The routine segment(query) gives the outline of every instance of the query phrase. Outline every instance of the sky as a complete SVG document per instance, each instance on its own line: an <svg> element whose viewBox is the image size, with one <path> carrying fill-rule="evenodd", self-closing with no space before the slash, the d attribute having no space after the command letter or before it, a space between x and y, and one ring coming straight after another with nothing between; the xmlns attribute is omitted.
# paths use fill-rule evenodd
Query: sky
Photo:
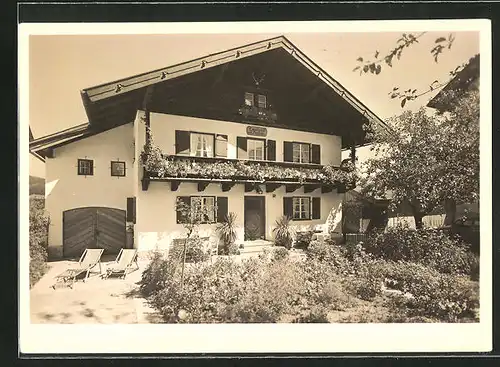
<svg viewBox="0 0 500 367"><path fill-rule="evenodd" d="M479 32L454 32L455 40L452 48L441 55L438 63L434 62L430 51L438 37L447 36L449 32L429 32L422 36L416 45L405 49L399 61L394 61L392 69L382 63L382 72L378 75L353 73L357 58L372 59L377 50L383 56L394 47L404 30L400 32L332 33L182 34L130 35L31 35L29 39L29 121L35 139L88 121L80 98L80 90L100 84L182 62L213 53L280 35L284 35L316 63L351 92L380 118L385 119L402 112L399 100L389 98L388 94L392 88L426 90L431 82L447 80L449 72L479 52ZM30 156L30 173L44 178L43 166L36 158ZM408 103L404 108L414 110L425 105L434 93ZM358 152L361 161L367 153L365 148Z"/></svg>

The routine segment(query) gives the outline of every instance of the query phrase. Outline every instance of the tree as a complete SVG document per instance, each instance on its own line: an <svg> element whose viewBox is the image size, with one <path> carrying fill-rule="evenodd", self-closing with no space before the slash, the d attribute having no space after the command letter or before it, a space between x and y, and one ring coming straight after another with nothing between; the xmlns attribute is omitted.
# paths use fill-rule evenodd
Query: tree
<svg viewBox="0 0 500 367"><path fill-rule="evenodd" d="M217 209L216 207L210 208L211 207L202 206L201 200L193 200L193 205L184 202L180 200L177 200L176 205L176 211L180 214L182 224L186 231L186 237L184 240L184 244L182 254L181 290L183 286L185 265L186 261L186 255L190 244L195 235L200 224L205 223L211 218L215 219Z"/></svg>
<svg viewBox="0 0 500 367"><path fill-rule="evenodd" d="M463 93L456 99L454 92L448 93L442 97L456 102L451 105L451 110L445 114L431 113L423 108L415 112L407 111L400 115L389 120L388 124L392 127L393 132L374 131L374 144L371 148L376 155L362 164L362 178L360 182L364 194L373 197L389 197L393 208L405 202L411 206L417 229L422 227L422 218L446 201L459 202L470 202L478 199L479 189L479 92L474 90Z"/></svg>

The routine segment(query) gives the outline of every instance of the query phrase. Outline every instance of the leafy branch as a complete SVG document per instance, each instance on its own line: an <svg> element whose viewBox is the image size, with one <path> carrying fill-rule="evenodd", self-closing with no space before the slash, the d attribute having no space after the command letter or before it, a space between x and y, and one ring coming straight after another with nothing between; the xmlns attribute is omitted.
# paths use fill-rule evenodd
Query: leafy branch
<svg viewBox="0 0 500 367"><path fill-rule="evenodd" d="M366 60L360 56L357 60L360 64L353 69L354 72L359 70L360 74L371 72L378 75L382 71L382 66L381 64L385 62L389 67L392 67L392 63L395 56L399 61L404 49L410 47L413 43L418 43L418 39L428 32L423 32L415 36L412 34L408 34L404 33L401 38L397 40L397 46L384 56L385 57L380 58L380 53L377 49L374 54L374 59L376 60L370 59Z"/></svg>
<svg viewBox="0 0 500 367"><path fill-rule="evenodd" d="M406 90L401 91L399 87L394 87L393 90L388 93L391 99L397 98L401 99L401 107L403 108L407 101L411 101L436 90L447 85L459 72L463 70L468 63L464 63L458 66L453 70L449 72L449 78L444 81L435 80L429 85L428 89L422 91L418 91L418 89L414 89L410 88Z"/></svg>

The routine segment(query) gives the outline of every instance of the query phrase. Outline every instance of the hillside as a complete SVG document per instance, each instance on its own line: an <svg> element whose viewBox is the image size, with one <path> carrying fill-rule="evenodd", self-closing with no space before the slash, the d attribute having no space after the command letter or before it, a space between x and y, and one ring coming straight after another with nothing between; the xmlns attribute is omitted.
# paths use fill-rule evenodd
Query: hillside
<svg viewBox="0 0 500 367"><path fill-rule="evenodd" d="M30 195L34 194L39 195L45 195L45 179L43 178L38 177L34 176L30 176L29 187L29 193Z"/></svg>

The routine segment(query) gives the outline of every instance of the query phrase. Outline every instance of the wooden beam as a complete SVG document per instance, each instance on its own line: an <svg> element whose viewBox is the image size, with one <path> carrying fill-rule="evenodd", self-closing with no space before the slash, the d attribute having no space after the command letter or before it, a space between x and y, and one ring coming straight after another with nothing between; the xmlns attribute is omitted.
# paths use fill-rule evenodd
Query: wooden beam
<svg viewBox="0 0 500 367"><path fill-rule="evenodd" d="M142 183L142 189L143 191L147 191L149 187L150 182L150 178L148 177L143 177L141 181Z"/></svg>
<svg viewBox="0 0 500 367"><path fill-rule="evenodd" d="M231 190L231 188L236 184L233 182L225 182L221 184L221 187L223 192L227 192Z"/></svg>
<svg viewBox="0 0 500 367"><path fill-rule="evenodd" d="M254 190L255 188L255 184L251 183L245 183L245 192L250 192Z"/></svg>
<svg viewBox="0 0 500 367"><path fill-rule="evenodd" d="M286 184L285 187L287 193L290 193L295 191L302 185L298 184Z"/></svg>
<svg viewBox="0 0 500 367"><path fill-rule="evenodd" d="M273 192L282 185L278 183L267 183L265 184L266 192Z"/></svg>
<svg viewBox="0 0 500 367"><path fill-rule="evenodd" d="M177 191L177 190L180 185L180 181L171 181L170 183L171 187L171 191Z"/></svg>
<svg viewBox="0 0 500 367"><path fill-rule="evenodd" d="M49 158L55 158L55 153L54 149L50 148L47 149L46 157Z"/></svg>
<svg viewBox="0 0 500 367"><path fill-rule="evenodd" d="M146 89L143 100L142 105L143 110L149 110L149 107L152 100L154 88L154 85L149 85Z"/></svg>
<svg viewBox="0 0 500 367"><path fill-rule="evenodd" d="M331 185L322 185L321 188L321 192L324 193L328 193L332 191L333 190L333 186Z"/></svg>
<svg viewBox="0 0 500 367"><path fill-rule="evenodd" d="M310 193L319 188L321 186L319 185L305 185L304 188L304 193Z"/></svg>
<svg viewBox="0 0 500 367"><path fill-rule="evenodd" d="M203 181L204 182L199 182L197 186L198 192L200 192L204 191L209 184L209 182Z"/></svg>

